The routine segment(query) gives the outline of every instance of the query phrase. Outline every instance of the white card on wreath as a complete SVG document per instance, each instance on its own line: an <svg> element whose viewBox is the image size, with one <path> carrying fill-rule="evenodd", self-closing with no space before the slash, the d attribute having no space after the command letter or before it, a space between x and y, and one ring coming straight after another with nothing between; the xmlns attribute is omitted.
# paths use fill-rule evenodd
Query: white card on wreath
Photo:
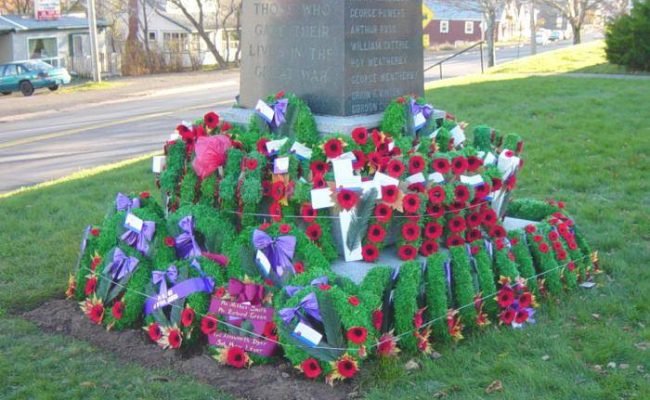
<svg viewBox="0 0 650 400"><path fill-rule="evenodd" d="M284 138L284 139L275 140L267 142L266 144L266 148L268 153L271 154L277 153L282 147L287 142L288 138Z"/></svg>
<svg viewBox="0 0 650 400"><path fill-rule="evenodd" d="M164 156L154 156L152 160L152 172L156 174L160 174L164 169L166 165L166 157Z"/></svg>
<svg viewBox="0 0 650 400"><path fill-rule="evenodd" d="M257 265L263 270L265 275L269 274L271 270L271 264L267 256L260 250L258 250L256 254L256 256L255 260Z"/></svg>
<svg viewBox="0 0 650 400"><path fill-rule="evenodd" d="M413 121L414 129L417 130L421 129L426 123L426 119L421 111L419 113L413 116Z"/></svg>
<svg viewBox="0 0 650 400"><path fill-rule="evenodd" d="M361 177L354 174L353 161L349 159L342 159L338 159L332 160L333 169L336 187L340 188L361 189Z"/></svg>
<svg viewBox="0 0 650 400"><path fill-rule="evenodd" d="M503 175L502 179L504 181L511 175L516 172L516 170L520 163L520 158L516 156L505 154L509 151L504 151L499 155L497 167L501 171Z"/></svg>
<svg viewBox="0 0 650 400"><path fill-rule="evenodd" d="M295 142L292 146L290 150L290 152L294 153L299 158L305 160L307 160L311 159L312 155L312 150L308 147L299 142Z"/></svg>
<svg viewBox="0 0 650 400"><path fill-rule="evenodd" d="M461 125L456 125L451 131L452 138L454 139L454 146L459 146L465 142L466 138L463 129L459 126Z"/></svg>
<svg viewBox="0 0 650 400"><path fill-rule="evenodd" d="M327 187L326 188L316 189L311 190L311 197L312 209L316 210L333 207L335 204L332 198L332 190Z"/></svg>
<svg viewBox="0 0 650 400"><path fill-rule="evenodd" d="M483 160L484 165L493 165L497 163L497 160L494 154L491 152L483 153L485 152L479 152L479 155Z"/></svg>
<svg viewBox="0 0 650 400"><path fill-rule="evenodd" d="M256 112L268 123L269 123L273 120L274 114L274 110L267 104L263 101L259 99L255 107Z"/></svg>
<svg viewBox="0 0 650 400"><path fill-rule="evenodd" d="M388 175L380 172L376 172L372 180L378 182L379 186L388 186L393 185L398 186L399 184L399 180Z"/></svg>
<svg viewBox="0 0 650 400"><path fill-rule="evenodd" d="M180 134L176 131L175 131L171 134L170 135L169 140L172 141L176 141L181 138Z"/></svg>
<svg viewBox="0 0 650 400"><path fill-rule="evenodd" d="M304 342L312 347L317 346L321 342L322 338L322 334L303 322L299 322L295 328L293 332L293 336Z"/></svg>
<svg viewBox="0 0 650 400"><path fill-rule="evenodd" d="M142 231L143 227L144 221L133 214L129 212L126 216L124 224L124 227L130 230L139 234Z"/></svg>
<svg viewBox="0 0 650 400"><path fill-rule="evenodd" d="M409 184L413 184L425 182L427 180L426 179L423 173L421 172L414 174L406 178L406 180Z"/></svg>
<svg viewBox="0 0 650 400"><path fill-rule="evenodd" d="M362 260L362 247L360 241L360 237L355 245L354 249L350 250L347 245L347 240L348 234L352 221L354 211L350 210L341 210L339 214L339 223L341 231L341 239L344 256L346 262Z"/></svg>
<svg viewBox="0 0 650 400"><path fill-rule="evenodd" d="M333 162L335 161L348 160L355 162L357 159L353 152L347 152L345 153L344 153L335 158L329 160Z"/></svg>
<svg viewBox="0 0 650 400"><path fill-rule="evenodd" d="M472 186L478 186L484 183L482 176L477 174L477 175L470 176L464 175L460 175L460 179L461 183Z"/></svg>
<svg viewBox="0 0 650 400"><path fill-rule="evenodd" d="M289 157L279 157L274 160L274 164L273 173L276 174L285 174L289 172Z"/></svg>
<svg viewBox="0 0 650 400"><path fill-rule="evenodd" d="M377 182L373 181L363 181L361 184L362 193L365 194L370 190L374 188L375 189L377 194L376 198L377 200L381 200L382 196L381 191L381 186L378 185Z"/></svg>
<svg viewBox="0 0 650 400"><path fill-rule="evenodd" d="M446 182L444 177L441 173L437 172L436 172L429 174L428 179L428 180L438 184Z"/></svg>

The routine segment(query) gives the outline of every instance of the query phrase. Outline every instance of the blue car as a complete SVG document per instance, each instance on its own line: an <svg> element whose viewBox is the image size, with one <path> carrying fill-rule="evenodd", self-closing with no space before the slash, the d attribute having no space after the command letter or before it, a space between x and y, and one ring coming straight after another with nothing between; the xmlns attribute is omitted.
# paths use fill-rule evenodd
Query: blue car
<svg viewBox="0 0 650 400"><path fill-rule="evenodd" d="M68 72L65 68L58 68L39 60L31 60L27 61L19 61L0 65L0 93L7 95L19 90L24 96L31 96L35 89L46 87L52 91L57 90L61 85L70 83L71 78Z"/></svg>

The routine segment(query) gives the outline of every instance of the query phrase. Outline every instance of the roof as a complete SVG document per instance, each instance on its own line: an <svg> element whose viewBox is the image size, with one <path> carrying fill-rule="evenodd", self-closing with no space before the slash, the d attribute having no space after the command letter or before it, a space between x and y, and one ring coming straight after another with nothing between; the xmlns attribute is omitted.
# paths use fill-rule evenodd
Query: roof
<svg viewBox="0 0 650 400"><path fill-rule="evenodd" d="M84 17L64 15L55 20L37 20L31 17L16 15L0 15L0 32L23 31L54 30L83 29L88 29L88 20ZM108 25L105 20L97 19L97 27L106 27Z"/></svg>
<svg viewBox="0 0 650 400"><path fill-rule="evenodd" d="M433 19L438 20L470 20L481 21L483 17L480 11L480 7L475 1L469 0L465 1L443 0L424 0L424 4L434 13Z"/></svg>

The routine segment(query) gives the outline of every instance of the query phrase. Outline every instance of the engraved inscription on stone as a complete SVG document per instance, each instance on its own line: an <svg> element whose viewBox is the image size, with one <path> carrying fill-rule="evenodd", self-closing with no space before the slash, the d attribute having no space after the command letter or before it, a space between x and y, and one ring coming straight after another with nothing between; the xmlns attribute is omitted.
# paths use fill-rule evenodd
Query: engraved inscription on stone
<svg viewBox="0 0 650 400"><path fill-rule="evenodd" d="M241 89L241 101L244 106L252 108L258 99L281 90L293 92L306 100L315 113L329 115L353 115L380 113L392 98L405 94L423 94L421 3L413 0L272 0L268 1L245 1L243 7Z"/></svg>

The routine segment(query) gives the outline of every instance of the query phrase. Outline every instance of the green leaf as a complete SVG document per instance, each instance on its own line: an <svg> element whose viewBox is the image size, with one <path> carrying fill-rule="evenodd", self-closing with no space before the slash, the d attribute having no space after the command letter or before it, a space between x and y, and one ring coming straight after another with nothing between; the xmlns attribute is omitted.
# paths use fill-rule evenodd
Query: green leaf
<svg viewBox="0 0 650 400"><path fill-rule="evenodd" d="M368 228L370 218L374 209L377 193L377 188L372 188L363 195L358 204L352 216L352 218L346 241L346 245L350 251L354 250L365 236Z"/></svg>

